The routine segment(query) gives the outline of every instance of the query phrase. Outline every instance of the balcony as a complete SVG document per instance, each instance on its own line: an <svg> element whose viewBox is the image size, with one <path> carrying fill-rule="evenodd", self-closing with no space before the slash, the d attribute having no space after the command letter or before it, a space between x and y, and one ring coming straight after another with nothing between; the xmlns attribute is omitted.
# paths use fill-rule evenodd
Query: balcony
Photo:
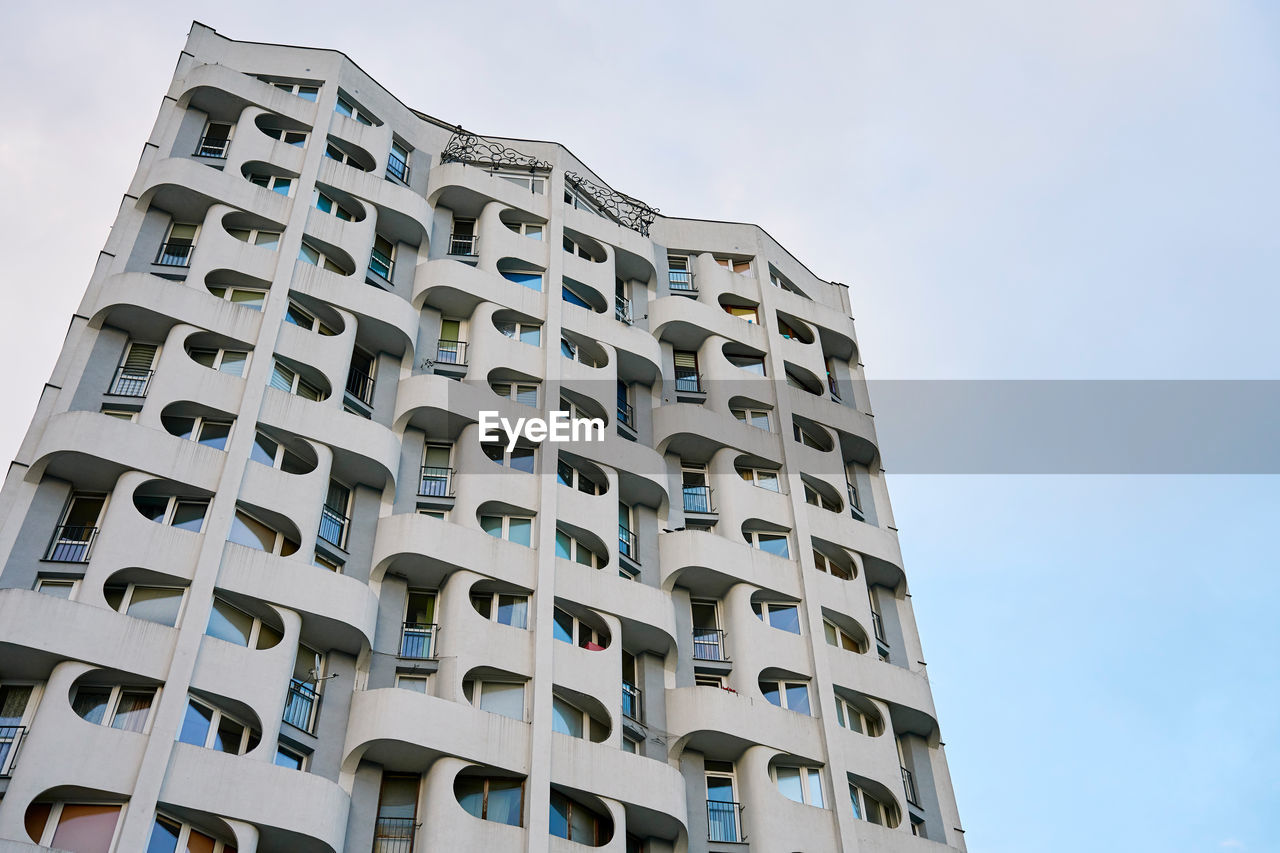
<svg viewBox="0 0 1280 853"><path fill-rule="evenodd" d="M457 340L439 339L437 343L437 352L435 360L435 364L465 366L467 362L466 352L467 342Z"/></svg>
<svg viewBox="0 0 1280 853"><path fill-rule="evenodd" d="M622 681L622 712L625 717L639 724L643 724L643 712L642 689L626 681Z"/></svg>
<svg viewBox="0 0 1280 853"><path fill-rule="evenodd" d="M394 152L389 153L386 171L387 175L396 179L403 183L408 183L410 172L410 168L406 161Z"/></svg>
<svg viewBox="0 0 1280 853"><path fill-rule="evenodd" d="M919 808L920 804L916 787L912 772L904 767L900 767L904 790L905 797L908 803L913 806Z"/></svg>
<svg viewBox="0 0 1280 853"><path fill-rule="evenodd" d="M340 549L346 550L346 537L349 530L350 522L349 518L328 506L323 506L318 535L324 541Z"/></svg>
<svg viewBox="0 0 1280 853"><path fill-rule="evenodd" d="M746 840L741 831L741 817L742 805L736 802L707 800L708 840L714 842L723 842L736 843Z"/></svg>
<svg viewBox="0 0 1280 853"><path fill-rule="evenodd" d="M161 245L154 264L162 266L183 267L189 267L192 253L194 249L194 244L184 241L168 242Z"/></svg>
<svg viewBox="0 0 1280 853"><path fill-rule="evenodd" d="M721 662L729 662L725 640L726 635L723 630L714 628L704 628L694 627L693 632L693 658L700 661Z"/></svg>
<svg viewBox="0 0 1280 853"><path fill-rule="evenodd" d="M432 660L436 658L435 641L440 627L435 623L405 622L402 626L400 646L398 656L403 659L416 660Z"/></svg>
<svg viewBox="0 0 1280 853"><path fill-rule="evenodd" d="M55 530L44 559L53 562L84 563L88 562L92 546L99 531L99 527L60 525Z"/></svg>
<svg viewBox="0 0 1280 853"><path fill-rule="evenodd" d="M478 255L478 239L476 235L469 235L451 234L448 254L458 256L474 257Z"/></svg>
<svg viewBox="0 0 1280 853"><path fill-rule="evenodd" d="M154 374L154 370L142 370L123 366L117 368L108 391L110 395L141 398L146 396L150 380Z"/></svg>
<svg viewBox="0 0 1280 853"><path fill-rule="evenodd" d="M0 780L11 776L16 763L17 754L26 731L26 726L0 726Z"/></svg>
<svg viewBox="0 0 1280 853"><path fill-rule="evenodd" d="M623 525L619 524L619 551L620 555L634 561L638 561L635 532Z"/></svg>
<svg viewBox="0 0 1280 853"><path fill-rule="evenodd" d="M226 159L231 141L224 137L203 136L199 142L193 154L195 156L216 159Z"/></svg>
<svg viewBox="0 0 1280 853"><path fill-rule="evenodd" d="M617 403L617 420L618 424L624 426L633 431L635 430L635 416L634 407L626 401L620 400Z"/></svg>
<svg viewBox="0 0 1280 853"><path fill-rule="evenodd" d="M349 369L346 385L346 393L366 406L372 408L372 399L375 386L375 381L372 377L353 367Z"/></svg>
<svg viewBox="0 0 1280 853"><path fill-rule="evenodd" d="M669 288L672 293L695 295L699 293L694 280L694 273L686 270L668 270L669 284Z"/></svg>
<svg viewBox="0 0 1280 853"><path fill-rule="evenodd" d="M314 734L314 730L320 698L319 694L312 688L309 682L296 678L291 678L286 702L282 716L282 721L310 734Z"/></svg>
<svg viewBox="0 0 1280 853"><path fill-rule="evenodd" d="M633 321L631 301L625 297L615 296L615 318L619 321L627 325L632 325Z"/></svg>
<svg viewBox="0 0 1280 853"><path fill-rule="evenodd" d="M683 508L686 513L713 514L715 511L712 501L712 489L707 486L683 486Z"/></svg>
<svg viewBox="0 0 1280 853"><path fill-rule="evenodd" d="M454 469L447 467L421 466L418 497L425 497L442 498L453 497L453 477Z"/></svg>
<svg viewBox="0 0 1280 853"><path fill-rule="evenodd" d="M377 818L375 828L373 853L412 853L414 846L414 837L416 833L417 825L412 818Z"/></svg>
<svg viewBox="0 0 1280 853"><path fill-rule="evenodd" d="M684 402L701 403L705 401L706 389L701 377L694 368L675 366L675 388L678 400Z"/></svg>

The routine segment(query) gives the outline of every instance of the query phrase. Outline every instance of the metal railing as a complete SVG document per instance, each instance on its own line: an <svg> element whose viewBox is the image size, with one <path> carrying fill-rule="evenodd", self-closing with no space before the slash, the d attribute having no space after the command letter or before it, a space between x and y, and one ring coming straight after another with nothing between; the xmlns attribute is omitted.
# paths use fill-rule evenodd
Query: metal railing
<svg viewBox="0 0 1280 853"><path fill-rule="evenodd" d="M414 838L416 834L417 825L412 818L380 818L376 819L373 853L412 853L414 846Z"/></svg>
<svg viewBox="0 0 1280 853"><path fill-rule="evenodd" d="M615 319L630 326L633 322L631 301L627 297L615 296Z"/></svg>
<svg viewBox="0 0 1280 853"><path fill-rule="evenodd" d="M466 357L467 341L443 339L438 339L437 348L436 363L463 365L467 364Z"/></svg>
<svg viewBox="0 0 1280 853"><path fill-rule="evenodd" d="M422 497L449 497L453 495L453 481L452 477L454 469L447 467L421 466L420 483L418 495Z"/></svg>
<svg viewBox="0 0 1280 853"><path fill-rule="evenodd" d="M617 418L619 423L632 429L635 429L634 412L634 407L625 401L619 400L617 404Z"/></svg>
<svg viewBox="0 0 1280 853"><path fill-rule="evenodd" d="M919 807L920 803L918 798L918 794L912 772L904 767L900 767L906 800L910 804Z"/></svg>
<svg viewBox="0 0 1280 853"><path fill-rule="evenodd" d="M350 523L350 519L327 505L322 507L322 514L318 534L321 539L339 548L345 549L345 541Z"/></svg>
<svg viewBox="0 0 1280 853"><path fill-rule="evenodd" d="M706 513L714 512L712 500L712 489L707 486L683 486L683 508L685 512Z"/></svg>
<svg viewBox="0 0 1280 853"><path fill-rule="evenodd" d="M675 383L677 392L690 392L703 393L704 389L701 382L701 378L695 370L688 368L675 367Z"/></svg>
<svg viewBox="0 0 1280 853"><path fill-rule="evenodd" d="M158 265L185 267L189 266L192 252L194 248L193 242L167 242L161 245L154 263Z"/></svg>
<svg viewBox="0 0 1280 853"><path fill-rule="evenodd" d="M222 159L226 159L231 139L215 137L205 136L201 139L194 152L194 156Z"/></svg>
<svg viewBox="0 0 1280 853"><path fill-rule="evenodd" d="M880 613L876 611L872 610L871 615L874 636L882 643L888 643L884 631L883 621Z"/></svg>
<svg viewBox="0 0 1280 853"><path fill-rule="evenodd" d="M715 842L738 842L743 840L740 817L742 809L742 804L736 802L707 800L708 840Z"/></svg>
<svg viewBox="0 0 1280 853"><path fill-rule="evenodd" d="M722 629L694 627L693 632L693 658L697 660L729 662L725 641L726 634Z"/></svg>
<svg viewBox="0 0 1280 853"><path fill-rule="evenodd" d="M405 183L409 181L410 168L406 161L393 152L388 154L387 171L388 174Z"/></svg>
<svg viewBox="0 0 1280 853"><path fill-rule="evenodd" d="M303 731L313 734L320 697L317 691L311 687L309 682L296 678L291 678L286 702L282 716L283 721Z"/></svg>
<svg viewBox="0 0 1280 853"><path fill-rule="evenodd" d="M0 778L7 778L12 774L16 761L16 757L26 730L25 726L0 726Z"/></svg>
<svg viewBox="0 0 1280 853"><path fill-rule="evenodd" d="M642 689L626 681L622 681L622 713L628 718L638 723L643 723Z"/></svg>
<svg viewBox="0 0 1280 853"><path fill-rule="evenodd" d="M474 256L478 255L478 240L477 235L465 235L451 234L449 255Z"/></svg>
<svg viewBox="0 0 1280 853"><path fill-rule="evenodd" d="M368 267L369 271L390 283L394 272L394 260L375 249L372 251Z"/></svg>
<svg viewBox="0 0 1280 853"><path fill-rule="evenodd" d="M97 526L77 526L59 525L55 530L44 559L48 561L81 563L88 562L93 543L99 530Z"/></svg>
<svg viewBox="0 0 1280 853"><path fill-rule="evenodd" d="M438 631L438 625L434 623L406 622L402 626L401 640L399 654L400 658L420 660L429 660L435 658L435 641Z"/></svg>
<svg viewBox="0 0 1280 853"><path fill-rule="evenodd" d="M637 560L637 553L635 533L625 526L619 523L619 550L621 554L633 560Z"/></svg>
<svg viewBox="0 0 1280 853"><path fill-rule="evenodd" d="M122 366L116 370L108 393L116 396L139 397L146 397L150 380L154 374L154 370L141 370Z"/></svg>
<svg viewBox="0 0 1280 853"><path fill-rule="evenodd" d="M346 392L368 406L372 407L372 397L375 385L375 379L352 366L349 370L346 385Z"/></svg>
<svg viewBox="0 0 1280 853"><path fill-rule="evenodd" d="M668 270L669 285L669 289L674 292L696 293L697 289L694 279L694 273L690 271L676 270Z"/></svg>

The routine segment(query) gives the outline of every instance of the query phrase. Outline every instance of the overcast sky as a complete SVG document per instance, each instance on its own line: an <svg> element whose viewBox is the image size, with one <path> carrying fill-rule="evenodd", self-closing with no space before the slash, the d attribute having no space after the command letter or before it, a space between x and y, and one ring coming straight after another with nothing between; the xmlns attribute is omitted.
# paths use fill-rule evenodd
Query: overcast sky
<svg viewBox="0 0 1280 853"><path fill-rule="evenodd" d="M408 104L479 132L561 140L615 187L675 215L759 222L821 276L850 284L864 360L871 378L1280 378L1276 326L1280 311L1280 14L1274 5L1223 0L832 2L265 3L232 1L199 6L198 18L228 37L339 48ZM1274 850L1280 751L1277 519L1280 493L1274 477L891 477L890 486L966 836L975 853ZM0 68L8 83L0 143L4 338L9 410L0 425L0 455L13 457L132 174L189 27L195 4L7 3L0 13Z"/></svg>

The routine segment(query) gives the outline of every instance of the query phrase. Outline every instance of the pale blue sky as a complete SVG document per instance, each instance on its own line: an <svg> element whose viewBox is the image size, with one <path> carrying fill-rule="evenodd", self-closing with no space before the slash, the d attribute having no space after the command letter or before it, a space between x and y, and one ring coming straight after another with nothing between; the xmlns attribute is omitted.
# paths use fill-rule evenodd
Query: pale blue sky
<svg viewBox="0 0 1280 853"><path fill-rule="evenodd" d="M1280 14L1268 4L1214 0L1076 0L1072 2L770 2L283 4L233 1L203 7L197 17L230 37L341 48L408 104L477 131L562 140L616 187L674 214L759 222L822 276L850 283L865 361L871 378L1280 378L1275 326L1280 312ZM1272 477L891 477L891 489L963 821L974 853L1274 850L1278 787L1277 563L1272 542L1280 490ZM196 7L182 4L8 3L0 14L0 66L9 85L0 143L0 250L9 280L0 302L11 331L0 343L16 408L0 426L0 455L12 457L130 177Z"/></svg>

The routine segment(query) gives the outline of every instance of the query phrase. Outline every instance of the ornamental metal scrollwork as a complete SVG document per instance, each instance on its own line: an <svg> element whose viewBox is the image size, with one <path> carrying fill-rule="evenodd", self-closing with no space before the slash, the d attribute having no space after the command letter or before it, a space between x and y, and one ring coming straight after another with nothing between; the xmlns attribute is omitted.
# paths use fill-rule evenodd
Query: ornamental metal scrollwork
<svg viewBox="0 0 1280 853"><path fill-rule="evenodd" d="M551 171L551 164L493 140L467 132L459 125L454 130L453 134L441 154L441 163L458 162L466 164L494 167L508 167L527 168L532 171L538 170Z"/></svg>
<svg viewBox="0 0 1280 853"><path fill-rule="evenodd" d="M587 195L600 209L603 213L623 225L647 237L659 210L641 201L586 179L574 172L566 172L566 181Z"/></svg>

